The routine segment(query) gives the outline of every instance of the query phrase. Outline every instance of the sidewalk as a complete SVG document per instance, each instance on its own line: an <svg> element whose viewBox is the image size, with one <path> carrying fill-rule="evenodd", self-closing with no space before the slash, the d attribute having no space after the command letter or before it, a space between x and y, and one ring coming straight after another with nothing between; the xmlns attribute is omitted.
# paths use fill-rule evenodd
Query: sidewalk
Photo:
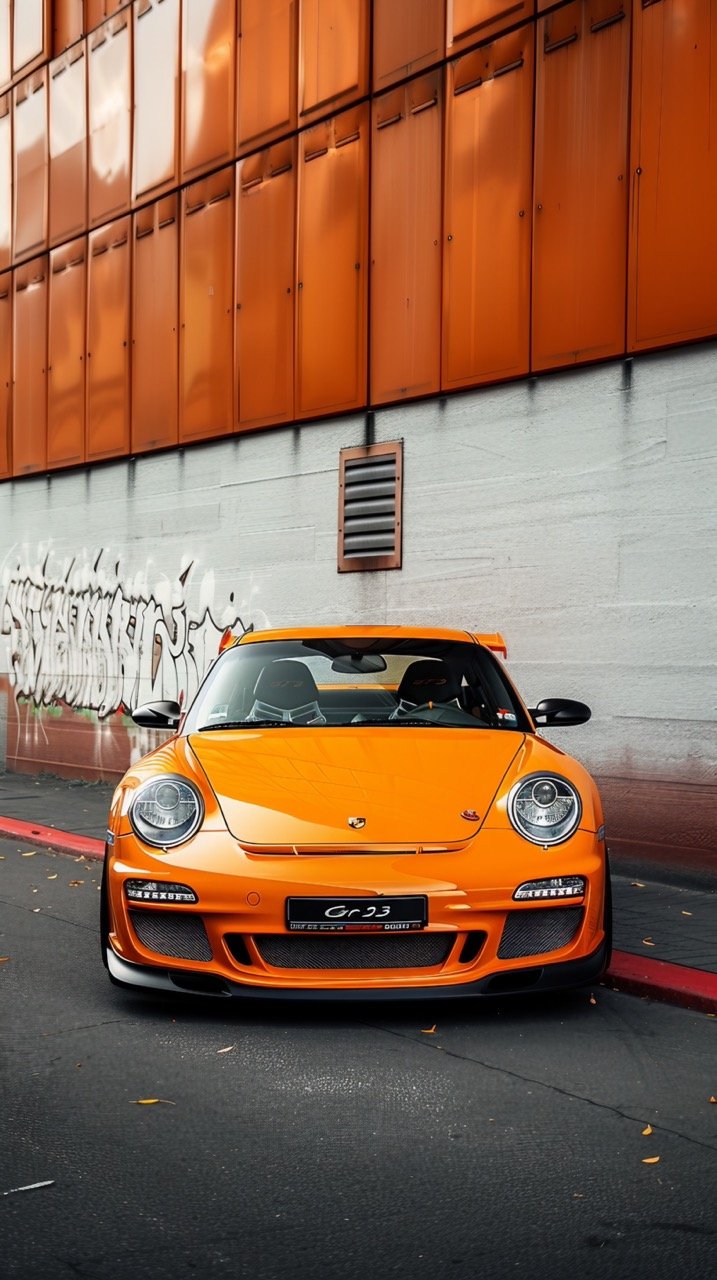
<svg viewBox="0 0 717 1280"><path fill-rule="evenodd" d="M717 882L687 885L678 870L669 883L665 867L637 875L625 874L618 861L612 864L614 915L614 957L605 983L615 988L717 1013ZM113 790L113 786L15 774L0 775L0 835L92 857L102 857L107 814Z"/></svg>

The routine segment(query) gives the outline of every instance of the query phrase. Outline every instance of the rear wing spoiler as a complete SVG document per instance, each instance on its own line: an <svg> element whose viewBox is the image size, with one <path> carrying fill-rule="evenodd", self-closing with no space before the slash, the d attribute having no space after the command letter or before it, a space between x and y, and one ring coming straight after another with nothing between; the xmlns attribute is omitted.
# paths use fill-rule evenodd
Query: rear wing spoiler
<svg viewBox="0 0 717 1280"><path fill-rule="evenodd" d="M485 647L498 654L505 659L507 659L507 645L502 633L472 633L476 641Z"/></svg>

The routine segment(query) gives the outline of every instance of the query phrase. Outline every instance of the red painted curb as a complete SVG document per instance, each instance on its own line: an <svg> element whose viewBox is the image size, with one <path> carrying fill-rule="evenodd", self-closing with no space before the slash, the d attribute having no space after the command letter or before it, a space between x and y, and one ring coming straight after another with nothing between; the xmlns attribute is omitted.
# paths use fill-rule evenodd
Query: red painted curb
<svg viewBox="0 0 717 1280"><path fill-rule="evenodd" d="M0 817L0 835L36 844L40 846L94 859L104 859L104 843L100 840L14 819Z"/></svg>
<svg viewBox="0 0 717 1280"><path fill-rule="evenodd" d="M653 998L710 1013L717 1012L717 974L621 951L615 951L607 974L603 982L621 991Z"/></svg>

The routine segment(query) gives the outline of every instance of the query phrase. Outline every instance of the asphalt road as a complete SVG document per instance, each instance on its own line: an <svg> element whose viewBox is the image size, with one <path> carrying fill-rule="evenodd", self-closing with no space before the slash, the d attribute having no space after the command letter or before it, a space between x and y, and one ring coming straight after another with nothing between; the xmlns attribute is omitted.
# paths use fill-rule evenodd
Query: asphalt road
<svg viewBox="0 0 717 1280"><path fill-rule="evenodd" d="M717 1104L717 1019L597 989L537 1002L331 1007L196 1002L138 996L112 988L100 963L96 934L100 865L1 842L0 851L0 975L2 1128L0 1194L0 1270L4 1280L227 1277L275 1280L278 1276L482 1280L516 1276L555 1280L612 1276L625 1280L684 1280L713 1274L717 1249ZM51 1180L53 1185L26 1192L12 1189Z"/></svg>

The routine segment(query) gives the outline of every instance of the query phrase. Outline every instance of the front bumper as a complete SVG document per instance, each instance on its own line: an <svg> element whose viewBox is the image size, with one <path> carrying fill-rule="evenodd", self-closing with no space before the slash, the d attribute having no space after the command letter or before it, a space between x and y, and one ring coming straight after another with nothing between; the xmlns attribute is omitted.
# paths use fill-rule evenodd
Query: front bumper
<svg viewBox="0 0 717 1280"><path fill-rule="evenodd" d="M490 997L553 992L573 988L598 980L605 970L607 946L605 939L592 954L572 960L499 971L469 982L444 986L318 988L314 987L260 987L181 969L163 970L154 966L144 966L128 962L117 956L111 947L107 947L107 965L112 978L122 985L150 990L224 998L261 999L295 1001L376 1001L380 1002Z"/></svg>

